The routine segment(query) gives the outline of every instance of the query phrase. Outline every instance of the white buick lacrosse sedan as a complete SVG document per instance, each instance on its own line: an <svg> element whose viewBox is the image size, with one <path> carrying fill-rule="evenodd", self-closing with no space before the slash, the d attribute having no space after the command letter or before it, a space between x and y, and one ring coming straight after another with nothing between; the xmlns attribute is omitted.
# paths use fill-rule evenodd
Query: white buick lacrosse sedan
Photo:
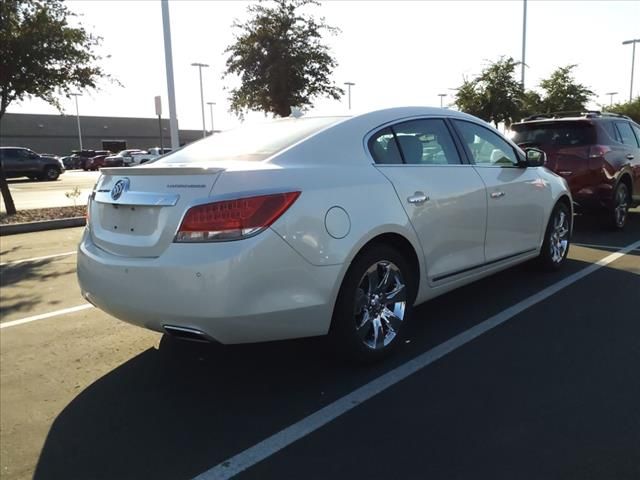
<svg viewBox="0 0 640 480"><path fill-rule="evenodd" d="M85 299L121 320L178 337L234 344L330 334L339 349L361 360L382 357L399 345L407 322L411 320L414 306L453 289L535 257L543 268L557 269L566 258L572 226L572 201L565 181L543 167L545 153L532 149L525 153L485 122L463 113L433 108L409 107L384 110L353 117L287 118L216 134L138 168L104 168L88 205L88 224L79 248L77 276Z"/></svg>

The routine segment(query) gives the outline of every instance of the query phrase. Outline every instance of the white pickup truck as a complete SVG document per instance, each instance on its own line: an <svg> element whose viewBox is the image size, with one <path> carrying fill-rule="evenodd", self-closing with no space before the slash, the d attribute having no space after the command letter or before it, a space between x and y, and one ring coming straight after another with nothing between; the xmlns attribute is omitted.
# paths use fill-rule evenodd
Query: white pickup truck
<svg viewBox="0 0 640 480"><path fill-rule="evenodd" d="M125 165L129 166L133 166L138 165L154 160L162 155L169 153L172 150L169 148L154 147L149 149L130 153L128 157L125 157Z"/></svg>

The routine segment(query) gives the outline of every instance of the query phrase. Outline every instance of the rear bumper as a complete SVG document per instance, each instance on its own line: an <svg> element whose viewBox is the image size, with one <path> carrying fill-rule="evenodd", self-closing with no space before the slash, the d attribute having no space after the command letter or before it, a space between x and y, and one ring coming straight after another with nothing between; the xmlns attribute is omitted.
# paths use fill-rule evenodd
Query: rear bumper
<svg viewBox="0 0 640 480"><path fill-rule="evenodd" d="M613 185L607 184L601 184L596 186L584 188L578 191L572 192L572 196L573 200L576 205L576 211L581 212L599 212L609 210L613 207Z"/></svg>
<svg viewBox="0 0 640 480"><path fill-rule="evenodd" d="M93 243L90 234L85 232L78 251L78 278L83 296L97 307L121 320L156 331L164 331L164 324L199 330L215 340L227 344L266 341L327 334L329 328L342 266L312 266L301 257L272 230L268 230L255 237L241 241L203 244L171 244L158 258L130 258L113 255L102 250Z"/></svg>

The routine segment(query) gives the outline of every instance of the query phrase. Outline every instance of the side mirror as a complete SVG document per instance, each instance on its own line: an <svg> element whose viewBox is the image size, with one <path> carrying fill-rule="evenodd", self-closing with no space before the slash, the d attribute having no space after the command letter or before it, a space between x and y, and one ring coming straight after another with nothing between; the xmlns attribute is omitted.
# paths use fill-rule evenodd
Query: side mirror
<svg viewBox="0 0 640 480"><path fill-rule="evenodd" d="M526 165L524 166L531 167L537 167L544 166L546 162L546 153L543 151L536 148L528 148L525 150L526 158Z"/></svg>

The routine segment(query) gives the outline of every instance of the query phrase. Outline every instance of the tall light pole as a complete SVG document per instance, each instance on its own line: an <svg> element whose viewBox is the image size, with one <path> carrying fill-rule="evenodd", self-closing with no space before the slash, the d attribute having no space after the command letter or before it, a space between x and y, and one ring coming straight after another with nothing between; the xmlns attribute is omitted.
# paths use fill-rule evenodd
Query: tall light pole
<svg viewBox="0 0 640 480"><path fill-rule="evenodd" d="M630 88L629 101L632 101L633 97L633 83L634 77L635 55L635 45L636 43L640 43L640 39L635 39L631 40L628 40L621 43L624 45L631 44L633 45L632 52L632 58L631 77Z"/></svg>
<svg viewBox="0 0 640 480"><path fill-rule="evenodd" d="M201 63L195 62L190 65L195 66L199 68L200 90L201 102L202 122L203 138L206 137L205 112L204 103L203 89L202 76L202 68L206 68L210 65Z"/></svg>
<svg viewBox="0 0 640 480"><path fill-rule="evenodd" d="M521 69L521 85L524 90L525 84L525 67L526 45L526 34L527 12L527 0L523 0L523 29L522 46Z"/></svg>
<svg viewBox="0 0 640 480"><path fill-rule="evenodd" d="M82 136L81 131L80 117L79 116L78 97L82 95L79 93L71 93L69 94L75 97L77 124L78 131L79 145L80 150L83 150Z"/></svg>
<svg viewBox="0 0 640 480"><path fill-rule="evenodd" d="M213 106L217 104L214 102L207 102L207 106L208 104L210 108L210 112L211 130L211 135L213 135L214 131L213 112Z"/></svg>
<svg viewBox="0 0 640 480"><path fill-rule="evenodd" d="M170 123L170 128L171 146L172 150L177 150L180 146L178 124L176 111L175 88L174 84L172 52L169 9L168 0L161 0L161 4L163 24L163 29L165 52L165 58L167 82Z"/></svg>
<svg viewBox="0 0 640 480"><path fill-rule="evenodd" d="M445 93L441 93L437 95L440 97L440 108L443 108L443 98L447 96L447 94Z"/></svg>
<svg viewBox="0 0 640 480"><path fill-rule="evenodd" d="M608 92L604 94L610 96L610 106L612 106L613 100L613 96L618 94L618 92Z"/></svg>
<svg viewBox="0 0 640 480"><path fill-rule="evenodd" d="M348 109L351 110L351 87L355 85L355 83L351 82L344 82L344 86L345 84L348 88Z"/></svg>

